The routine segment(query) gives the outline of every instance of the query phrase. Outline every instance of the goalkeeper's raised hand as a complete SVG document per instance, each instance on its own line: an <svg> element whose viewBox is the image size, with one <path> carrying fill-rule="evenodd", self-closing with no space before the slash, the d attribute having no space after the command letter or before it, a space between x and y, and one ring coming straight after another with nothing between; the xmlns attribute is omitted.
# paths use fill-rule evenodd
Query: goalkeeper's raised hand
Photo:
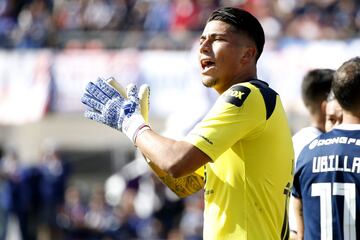
<svg viewBox="0 0 360 240"><path fill-rule="evenodd" d="M85 117L107 125L124 133L134 143L140 130L150 129L149 128L141 114L138 93L136 86L132 84L129 85L127 89L127 98L125 98L109 84L104 79L98 79L95 83L91 82L87 84L86 91L81 100L86 105L91 108L85 111Z"/></svg>
<svg viewBox="0 0 360 240"><path fill-rule="evenodd" d="M141 114L143 117L146 123L148 123L149 107L150 89L148 85L146 84L142 84L140 87L138 95L140 102L140 106ZM117 82L113 77L106 79L106 82L112 86L114 88L120 93L122 97L126 98L126 91L119 82ZM129 85L126 87L129 88Z"/></svg>

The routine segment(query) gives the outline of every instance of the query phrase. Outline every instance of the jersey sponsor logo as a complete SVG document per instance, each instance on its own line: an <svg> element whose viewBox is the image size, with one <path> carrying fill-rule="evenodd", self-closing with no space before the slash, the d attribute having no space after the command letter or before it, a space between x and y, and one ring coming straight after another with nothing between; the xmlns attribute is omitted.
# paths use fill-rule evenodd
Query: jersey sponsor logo
<svg viewBox="0 0 360 240"><path fill-rule="evenodd" d="M312 141L309 145L309 149L311 150L315 148L316 147L327 145L338 144L344 144L360 146L360 139L354 138L344 137L346 136L343 136L339 137L324 139L316 139Z"/></svg>
<svg viewBox="0 0 360 240"><path fill-rule="evenodd" d="M360 173L360 157L354 157L351 162L351 157L347 156L331 155L325 155L327 156L322 156L314 157L313 160L313 164L312 171L313 173L328 172L343 172Z"/></svg>
<svg viewBox="0 0 360 240"><path fill-rule="evenodd" d="M247 97L251 91L250 89L244 86L235 86L233 87L232 87L224 93L224 99L225 101L234 105L238 107L242 106L242 105Z"/></svg>

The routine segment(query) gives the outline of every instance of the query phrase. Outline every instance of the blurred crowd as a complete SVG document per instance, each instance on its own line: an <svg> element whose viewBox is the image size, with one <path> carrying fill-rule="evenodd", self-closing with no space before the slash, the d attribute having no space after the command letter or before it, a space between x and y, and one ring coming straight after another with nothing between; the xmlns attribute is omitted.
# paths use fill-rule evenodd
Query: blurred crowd
<svg viewBox="0 0 360 240"><path fill-rule="evenodd" d="M248 10L258 17L264 28L268 41L283 43L284 39L292 41L330 39L346 39L358 37L360 30L360 1L354 0L173 0L0 0L0 48L10 49L37 48L94 48L135 47L141 49L184 49L192 47L210 12L221 6L238 6ZM124 178L124 188L119 195L118 201L108 202L103 183L88 190L70 183L71 169L68 163L55 150L50 148L43 152L41 159L35 165L25 166L14 149L7 149L0 162L0 240L6 239L8 225L12 216L17 219L22 239L78 239L94 240L103 239L175 239L198 240L202 239L203 196L201 192L185 199L178 199L151 173L142 174L134 178ZM150 204L150 210L140 209Z"/></svg>
<svg viewBox="0 0 360 240"><path fill-rule="evenodd" d="M173 193L149 171L143 159L137 159L145 164L147 171L129 177L121 176L121 172L116 174L122 182L113 184L110 188L117 193L117 199L109 197L109 189L104 182L88 183L86 187L71 180L73 172L70 164L55 148L46 148L42 153L41 160L31 165L24 165L14 148L7 148L0 160L0 240L12 239L41 240L69 240L134 239L201 240L203 224L203 193L200 192L186 199L180 199ZM134 169L134 165L127 168Z"/></svg>
<svg viewBox="0 0 360 240"><path fill-rule="evenodd" d="M200 192L186 199L180 199L171 193L153 174L144 174L146 175L125 182L125 187L121 193L119 201L115 203L108 200L106 190L102 184L96 186L89 192L83 191L78 187L72 185L67 188L65 196L64 208L58 213L57 220L58 227L61 231L61 237L55 239L83 240L89 240L111 239L115 240L126 239L137 239L198 240L202 240L203 218L203 194ZM149 211L144 210L142 205L148 205L152 205Z"/></svg>
<svg viewBox="0 0 360 240"><path fill-rule="evenodd" d="M301 0L297 1L293 0L55 0L1 0L0 5L0 48L53 48L76 47L135 47L144 49L151 48L179 49L191 46L193 32L197 33L201 31L208 16L211 11L221 6L239 6L251 12L260 20L264 27L268 39L303 39L307 40L322 39L346 39L358 36L360 28L360 2L356 0Z"/></svg>
<svg viewBox="0 0 360 240"><path fill-rule="evenodd" d="M8 230L16 221L19 229L18 235L23 239L37 239L37 233L41 231L45 234L49 236L56 234L57 230L56 223L56 218L58 211L62 208L64 201L64 196L68 178L70 173L70 168L68 163L59 156L55 148L49 146L42 151L41 158L35 165L26 165L21 161L15 148L11 147L6 148L0 162L0 240L10 239Z"/></svg>

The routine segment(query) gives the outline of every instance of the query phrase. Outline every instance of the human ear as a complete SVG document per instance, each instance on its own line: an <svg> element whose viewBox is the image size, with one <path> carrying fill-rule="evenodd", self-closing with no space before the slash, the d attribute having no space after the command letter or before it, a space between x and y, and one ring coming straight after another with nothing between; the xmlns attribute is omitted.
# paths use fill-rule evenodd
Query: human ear
<svg viewBox="0 0 360 240"><path fill-rule="evenodd" d="M256 56L257 52L255 47L251 46L246 46L248 47L245 47L244 53L241 60L243 63L247 63L251 61L256 58Z"/></svg>
<svg viewBox="0 0 360 240"><path fill-rule="evenodd" d="M326 107L328 103L326 100L323 100L320 104L320 110L323 116L324 115L325 117L326 113Z"/></svg>

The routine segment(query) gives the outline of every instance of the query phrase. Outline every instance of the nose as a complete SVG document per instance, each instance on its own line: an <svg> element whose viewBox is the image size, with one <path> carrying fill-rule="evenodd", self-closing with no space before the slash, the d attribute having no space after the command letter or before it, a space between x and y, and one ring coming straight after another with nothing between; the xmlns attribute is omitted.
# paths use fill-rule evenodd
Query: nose
<svg viewBox="0 0 360 240"><path fill-rule="evenodd" d="M200 53L204 53L209 52L211 48L210 41L206 39L205 40L204 39L200 45L200 48L199 49Z"/></svg>

